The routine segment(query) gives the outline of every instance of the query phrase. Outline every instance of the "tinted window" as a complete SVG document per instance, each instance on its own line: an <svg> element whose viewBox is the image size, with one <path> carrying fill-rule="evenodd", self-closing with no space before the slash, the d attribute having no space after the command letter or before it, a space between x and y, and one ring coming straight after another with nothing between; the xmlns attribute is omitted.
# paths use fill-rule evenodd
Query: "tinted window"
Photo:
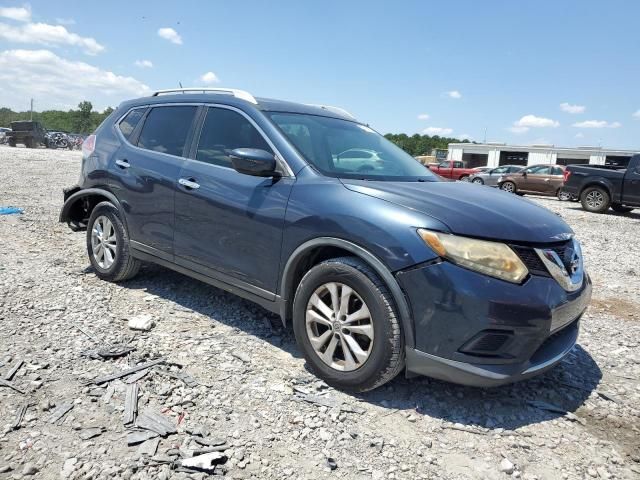
<svg viewBox="0 0 640 480"><path fill-rule="evenodd" d="M121 122L119 123L118 127L122 133L124 137L128 140L142 117L146 109L136 109L129 112Z"/></svg>
<svg viewBox="0 0 640 480"><path fill-rule="evenodd" d="M183 151L186 141L197 107L193 106L168 106L164 107L156 107L151 110L146 119L138 140L138 146L146 149L168 154L179 156L183 156Z"/></svg>
<svg viewBox="0 0 640 480"><path fill-rule="evenodd" d="M500 168L496 168L490 172L493 174L499 174L504 173L508 171L508 167L498 167Z"/></svg>
<svg viewBox="0 0 640 480"><path fill-rule="evenodd" d="M252 148L261 149L273 153L271 149L262 136L250 122L242 115L234 111L221 108L209 108L200 136L196 157L197 160L227 167L232 167L229 155L235 148Z"/></svg>
<svg viewBox="0 0 640 480"><path fill-rule="evenodd" d="M524 169L521 167L515 166L513 167L509 167L508 171L510 172L508 173L514 173L522 171Z"/></svg>
<svg viewBox="0 0 640 480"><path fill-rule="evenodd" d="M552 171L552 175L563 175L563 170L561 168L557 167L553 167Z"/></svg>
<svg viewBox="0 0 640 480"><path fill-rule="evenodd" d="M550 174L551 170L551 167L542 165L537 165L539 166L530 167L526 169L526 172L530 174L535 174L546 175Z"/></svg>
<svg viewBox="0 0 640 480"><path fill-rule="evenodd" d="M453 167L454 168L464 168L464 166L463 162L454 162Z"/></svg>
<svg viewBox="0 0 640 480"><path fill-rule="evenodd" d="M440 163L439 167L444 168L451 168L451 164L452 162L447 161L445 162Z"/></svg>

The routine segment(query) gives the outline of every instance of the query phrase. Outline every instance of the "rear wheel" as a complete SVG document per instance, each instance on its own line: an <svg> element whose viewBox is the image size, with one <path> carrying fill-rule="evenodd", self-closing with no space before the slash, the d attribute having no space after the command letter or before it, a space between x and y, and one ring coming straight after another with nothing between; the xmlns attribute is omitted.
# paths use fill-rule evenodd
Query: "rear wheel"
<svg viewBox="0 0 640 480"><path fill-rule="evenodd" d="M581 197L581 202L584 209L591 212L598 213L603 213L607 211L611 204L610 194L605 189L595 186L593 187L589 187L582 192Z"/></svg>
<svg viewBox="0 0 640 480"><path fill-rule="evenodd" d="M308 271L299 284L295 295L293 311L293 325L297 342L312 370L329 384L342 389L361 392L373 389L393 379L404 366L404 340L399 321L396 316L391 295L386 286L371 268L356 257L342 257L322 262Z"/></svg>
<svg viewBox="0 0 640 480"><path fill-rule="evenodd" d="M95 270L98 277L104 280L115 282L123 281L134 277L138 272L140 265L140 261L132 257L130 253L128 232L120 217L119 210L111 203L106 201L98 204L92 211L87 227L87 248L90 261Z"/></svg>
<svg viewBox="0 0 640 480"><path fill-rule="evenodd" d="M460 181L467 182L469 181L469 175L462 175L459 179Z"/></svg>
<svg viewBox="0 0 640 480"><path fill-rule="evenodd" d="M516 186L514 182L509 181L505 181L500 185L500 189L506 192L511 193L516 193Z"/></svg>
<svg viewBox="0 0 640 480"><path fill-rule="evenodd" d="M633 209L634 208L624 206L619 204L612 204L611 207L615 212L622 213L627 213L632 211Z"/></svg>
<svg viewBox="0 0 640 480"><path fill-rule="evenodd" d="M559 190L557 194L557 196L558 200L563 201L567 201L571 200L572 196L569 193L562 190Z"/></svg>
<svg viewBox="0 0 640 480"><path fill-rule="evenodd" d="M11 147L16 147L16 140L12 138L10 140L9 138L8 145Z"/></svg>

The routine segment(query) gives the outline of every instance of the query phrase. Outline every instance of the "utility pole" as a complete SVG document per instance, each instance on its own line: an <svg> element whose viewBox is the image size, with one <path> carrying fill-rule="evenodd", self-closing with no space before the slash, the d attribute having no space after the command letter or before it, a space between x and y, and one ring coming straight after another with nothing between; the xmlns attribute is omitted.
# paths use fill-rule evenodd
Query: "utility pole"
<svg viewBox="0 0 640 480"><path fill-rule="evenodd" d="M33 121L33 98L31 98L30 103L30 121Z"/></svg>
<svg viewBox="0 0 640 480"><path fill-rule="evenodd" d="M486 144L487 134L487 129L485 126L484 131L484 136L483 143Z"/></svg>

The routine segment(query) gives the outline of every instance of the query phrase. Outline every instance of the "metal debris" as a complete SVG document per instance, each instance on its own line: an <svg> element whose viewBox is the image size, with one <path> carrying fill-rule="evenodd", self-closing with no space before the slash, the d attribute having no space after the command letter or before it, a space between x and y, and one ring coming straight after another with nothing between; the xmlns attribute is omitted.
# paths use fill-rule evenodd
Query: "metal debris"
<svg viewBox="0 0 640 480"><path fill-rule="evenodd" d="M14 422L11 426L11 430L16 430L20 428L23 419L27 410L30 405L30 404L27 403L22 405L18 408Z"/></svg>
<svg viewBox="0 0 640 480"><path fill-rule="evenodd" d="M139 445L137 452L138 456L147 456L151 457L155 455L159 446L160 438L154 438L145 441Z"/></svg>
<svg viewBox="0 0 640 480"><path fill-rule="evenodd" d="M9 371L4 377L4 380L9 381L11 381L13 377L24 363L24 361L23 360L19 360Z"/></svg>
<svg viewBox="0 0 640 480"><path fill-rule="evenodd" d="M101 435L104 431L102 427L93 427L91 428L87 428L80 431L79 435L82 440L88 440L92 438L94 438Z"/></svg>
<svg viewBox="0 0 640 480"><path fill-rule="evenodd" d="M126 425L130 424L134 422L136 418L138 410L137 406L139 389L137 383L134 383L127 386L125 397L124 407L123 422Z"/></svg>
<svg viewBox="0 0 640 480"><path fill-rule="evenodd" d="M176 426L165 416L146 408L137 418L134 424L139 428L150 430L157 433L163 437L177 432Z"/></svg>
<svg viewBox="0 0 640 480"><path fill-rule="evenodd" d="M158 437L158 434L155 432L147 430L141 431L131 431L127 436L127 442L128 446L135 445L141 443L150 439Z"/></svg>
<svg viewBox="0 0 640 480"><path fill-rule="evenodd" d="M180 466L190 469L208 472L212 472L218 464L226 462L227 457L222 452L212 452L201 455L195 456L191 458L181 459Z"/></svg>
<svg viewBox="0 0 640 480"><path fill-rule="evenodd" d="M25 392L16 387L10 382L3 379L0 379L0 386L4 386L9 388L21 394L25 394Z"/></svg>
<svg viewBox="0 0 640 480"><path fill-rule="evenodd" d="M155 360L141 364L123 371L115 373L94 379L93 382L95 384L100 384L104 383L120 378L130 375L137 372L148 368L165 362L164 358L160 358Z"/></svg>
<svg viewBox="0 0 640 480"><path fill-rule="evenodd" d="M48 421L49 423L54 424L61 420L74 406L73 403L63 403L56 407L52 413Z"/></svg>

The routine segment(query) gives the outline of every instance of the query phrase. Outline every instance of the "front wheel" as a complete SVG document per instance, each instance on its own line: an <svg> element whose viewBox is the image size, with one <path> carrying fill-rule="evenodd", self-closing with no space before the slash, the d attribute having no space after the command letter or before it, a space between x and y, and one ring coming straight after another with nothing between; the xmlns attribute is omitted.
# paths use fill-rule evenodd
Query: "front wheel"
<svg viewBox="0 0 640 480"><path fill-rule="evenodd" d="M121 219L119 211L112 203L105 201L96 205L90 216L87 228L87 248L90 261L95 270L98 277L104 280L115 282L123 281L134 277L138 272L141 262L130 255L129 238L127 230Z"/></svg>
<svg viewBox="0 0 640 480"><path fill-rule="evenodd" d="M516 193L516 186L514 182L509 181L505 181L500 185L500 189L506 192L511 193Z"/></svg>
<svg viewBox="0 0 640 480"><path fill-rule="evenodd" d="M373 389L393 379L404 366L404 338L395 311L392 297L385 284L369 266L356 257L342 257L324 261L308 271L299 284L294 298L293 323L296 340L312 370L330 385L346 390L361 392Z"/></svg>
<svg viewBox="0 0 640 480"><path fill-rule="evenodd" d="M619 204L612 204L611 206L612 210L613 210L618 213L627 213L632 211L633 209L634 208L624 206Z"/></svg>
<svg viewBox="0 0 640 480"><path fill-rule="evenodd" d="M477 177L472 180L472 183L480 185L483 185L484 183L484 181L480 178Z"/></svg>
<svg viewBox="0 0 640 480"><path fill-rule="evenodd" d="M584 209L591 212L598 213L603 213L607 211L611 204L611 200L608 192L600 187L589 187L582 192L581 197L581 202Z"/></svg>

